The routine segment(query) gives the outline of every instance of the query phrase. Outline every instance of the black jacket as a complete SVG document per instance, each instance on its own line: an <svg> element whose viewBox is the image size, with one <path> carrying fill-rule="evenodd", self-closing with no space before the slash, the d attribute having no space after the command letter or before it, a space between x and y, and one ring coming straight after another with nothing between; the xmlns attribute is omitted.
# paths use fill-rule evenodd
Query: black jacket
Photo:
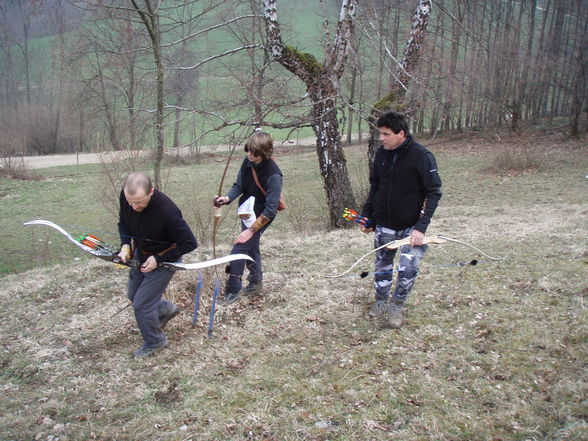
<svg viewBox="0 0 588 441"><path fill-rule="evenodd" d="M120 206L118 227L122 244L130 244L134 238L135 248L139 248L138 257L142 264L150 255L154 255L158 263L165 262L175 262L183 255L197 248L197 241L190 228L183 218L180 210L172 200L156 188L146 208L139 212L133 210L126 200L123 190L120 195Z"/></svg>
<svg viewBox="0 0 588 441"><path fill-rule="evenodd" d="M378 225L398 230L413 227L417 230L425 233L441 197L441 181L433 154L409 136L403 144L393 150L386 150L382 145L376 153L370 176L370 190L362 211L362 215L371 219Z"/></svg>

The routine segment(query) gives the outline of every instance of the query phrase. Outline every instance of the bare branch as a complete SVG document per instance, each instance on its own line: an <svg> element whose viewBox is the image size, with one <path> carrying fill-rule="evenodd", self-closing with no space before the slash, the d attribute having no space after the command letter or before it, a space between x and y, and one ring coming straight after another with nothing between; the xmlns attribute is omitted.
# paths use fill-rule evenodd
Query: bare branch
<svg viewBox="0 0 588 441"><path fill-rule="evenodd" d="M245 50L257 48L263 48L263 45L257 44L248 45L228 50L222 53L211 56L200 62L195 64L196 65L186 67L180 66L174 69L183 70L190 70L195 69L213 60L220 58Z"/></svg>
<svg viewBox="0 0 588 441"><path fill-rule="evenodd" d="M169 43L163 44L162 47L168 47L176 45L190 39L207 33L213 30L218 29L224 26L228 26L228 25L247 18L257 18L261 16L254 14L242 15L244 16L235 17L222 23L217 24L201 30Z"/></svg>

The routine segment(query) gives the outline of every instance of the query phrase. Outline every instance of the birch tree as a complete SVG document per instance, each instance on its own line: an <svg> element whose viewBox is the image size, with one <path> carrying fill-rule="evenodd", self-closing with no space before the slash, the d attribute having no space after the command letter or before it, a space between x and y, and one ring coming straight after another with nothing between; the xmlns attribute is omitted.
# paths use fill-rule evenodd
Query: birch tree
<svg viewBox="0 0 588 441"><path fill-rule="evenodd" d="M355 200L348 174L346 160L341 141L341 136L337 113L337 102L341 79L350 47L354 24L353 20L357 6L357 0L342 0L339 18L333 41L326 48L324 62L319 62L311 53L304 53L284 43L281 34L276 0L264 0L264 13L269 55L303 82L311 102L310 122L317 139L316 148L330 215L330 224L332 228L344 227L350 225L340 216L345 207L355 207Z"/></svg>
<svg viewBox="0 0 588 441"><path fill-rule="evenodd" d="M379 139L378 130L375 124L378 117L387 111L393 109L403 111L403 104L412 76L421 57L424 40L431 10L431 0L419 0L418 4L413 17L411 31L407 40L398 72L395 76L394 81L389 86L387 95L378 101L373 107L368 120L370 127L370 138L368 146L368 154L369 166L371 167L377 149L379 145Z"/></svg>

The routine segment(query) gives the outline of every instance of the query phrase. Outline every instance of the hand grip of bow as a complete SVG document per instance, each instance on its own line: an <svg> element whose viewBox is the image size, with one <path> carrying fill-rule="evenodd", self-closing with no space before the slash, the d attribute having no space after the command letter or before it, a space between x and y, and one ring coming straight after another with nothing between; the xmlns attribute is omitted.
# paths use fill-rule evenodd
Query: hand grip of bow
<svg viewBox="0 0 588 441"><path fill-rule="evenodd" d="M220 208L228 203L228 197L224 196L215 196L213 199L213 205L216 209Z"/></svg>

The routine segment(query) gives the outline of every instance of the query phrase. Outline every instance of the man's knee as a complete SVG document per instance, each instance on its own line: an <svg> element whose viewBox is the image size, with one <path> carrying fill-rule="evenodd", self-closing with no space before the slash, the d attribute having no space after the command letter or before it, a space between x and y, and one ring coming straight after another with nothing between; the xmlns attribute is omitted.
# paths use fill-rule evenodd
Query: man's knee
<svg viewBox="0 0 588 441"><path fill-rule="evenodd" d="M405 267L404 269L400 270L399 271L399 280L403 279L407 281L407 282L414 281L418 275L418 268L414 267Z"/></svg>

